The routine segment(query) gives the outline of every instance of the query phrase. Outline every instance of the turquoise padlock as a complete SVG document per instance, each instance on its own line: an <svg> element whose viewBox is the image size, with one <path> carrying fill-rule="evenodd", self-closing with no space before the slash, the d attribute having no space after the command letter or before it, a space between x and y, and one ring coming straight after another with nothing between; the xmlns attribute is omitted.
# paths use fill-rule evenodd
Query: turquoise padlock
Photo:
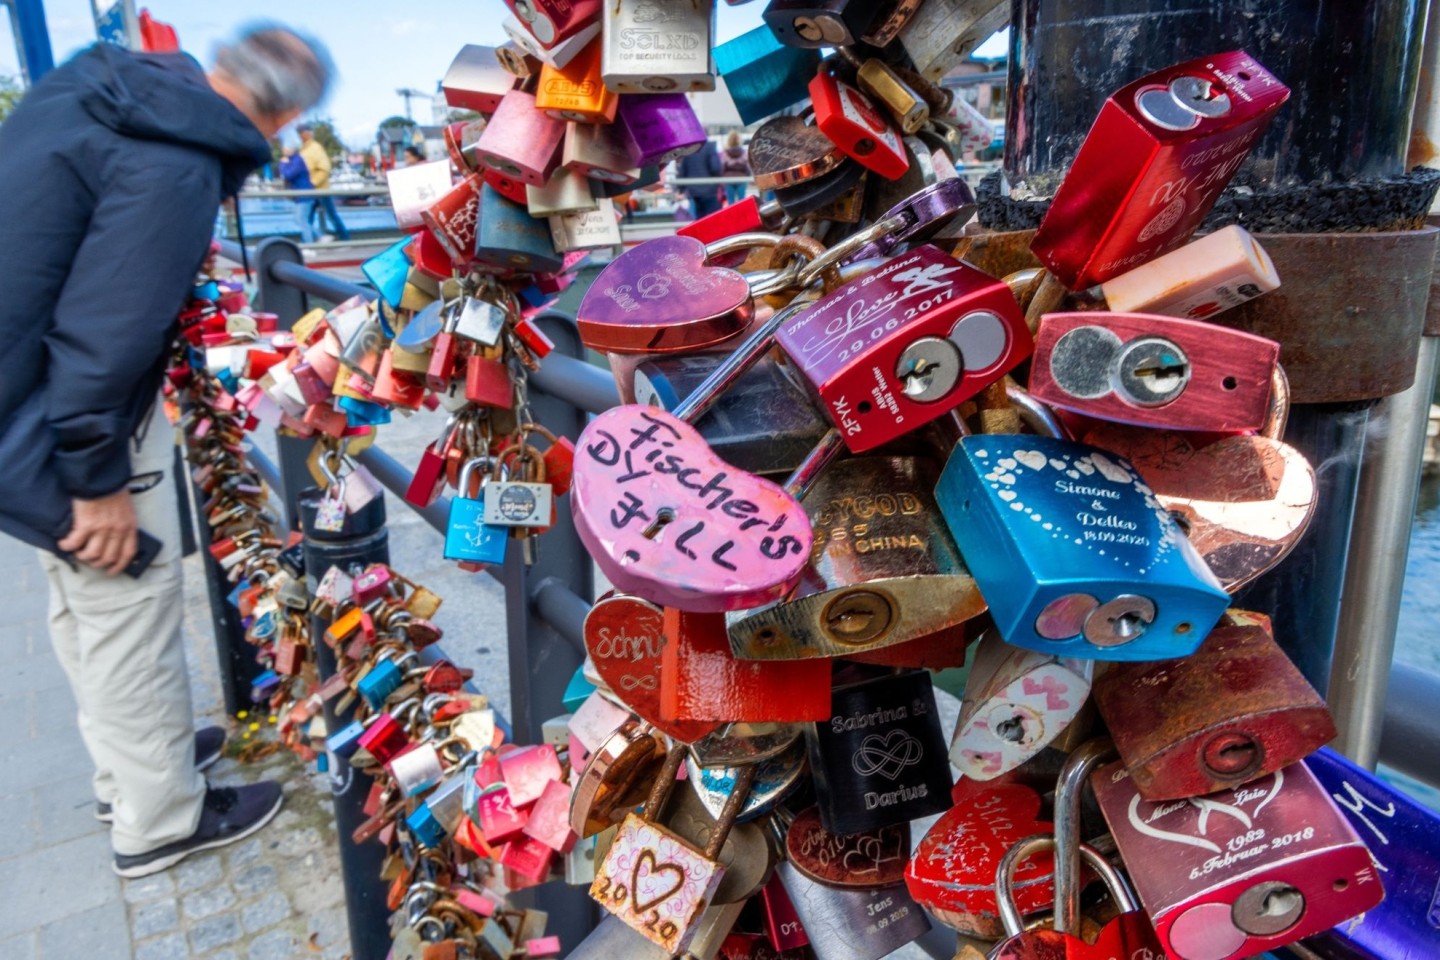
<svg viewBox="0 0 1440 960"><path fill-rule="evenodd" d="M417 842L422 846L428 848L433 848L439 845L446 835L444 828L429 807L422 803L406 819L406 823Z"/></svg>
<svg viewBox="0 0 1440 960"><path fill-rule="evenodd" d="M474 257L477 262L495 267L529 273L552 273L563 269L563 257L556 252L547 219L531 218L527 208L506 198L487 184L482 187Z"/></svg>
<svg viewBox="0 0 1440 960"><path fill-rule="evenodd" d="M769 27L764 25L714 48L714 58L718 72L724 77L726 87L744 124L749 125L805 100L808 95L808 84L817 72L822 58L819 50L790 46L781 43Z"/></svg>
<svg viewBox="0 0 1440 960"><path fill-rule="evenodd" d="M465 462L459 477L459 492L452 500L443 556L449 560L498 565L503 564L509 541L509 532L506 528L485 523L483 519L484 511L483 486L472 496L474 471L483 469L487 463L482 459L477 458Z"/></svg>
<svg viewBox="0 0 1440 960"><path fill-rule="evenodd" d="M412 265L405 252L414 240L409 235L361 264L361 270L379 294L382 300L394 310L398 310Z"/></svg>
<svg viewBox="0 0 1440 960"><path fill-rule="evenodd" d="M1015 645L1061 656L1113 661L1158 660L1192 654L1226 610L1230 599L1178 526L1129 462L1113 454L1073 441L1030 435L986 435L964 437L951 455L937 486L935 498L962 554L971 560L973 573L1003 640Z"/></svg>

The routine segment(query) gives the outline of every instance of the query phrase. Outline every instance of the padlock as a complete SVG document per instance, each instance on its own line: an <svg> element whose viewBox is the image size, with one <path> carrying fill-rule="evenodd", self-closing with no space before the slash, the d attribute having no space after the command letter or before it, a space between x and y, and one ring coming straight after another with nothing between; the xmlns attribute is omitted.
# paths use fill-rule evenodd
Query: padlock
<svg viewBox="0 0 1440 960"><path fill-rule="evenodd" d="M481 188L480 217L474 254L475 261L508 270L517 270L530 273L554 272L563 268L563 260L555 251L546 222L532 218L524 205L502 197L488 182Z"/></svg>
<svg viewBox="0 0 1440 960"><path fill-rule="evenodd" d="M987 556L987 563L973 570L1002 638L1011 644L1048 653L1106 660L1150 660L1190 655L1224 612L1229 597L1169 513L1128 462L1101 449L1051 436L1004 434L964 437L953 452L936 488L937 499L962 555ZM1027 396L1010 392L1042 420L1047 414Z"/></svg>
<svg viewBox="0 0 1440 960"><path fill-rule="evenodd" d="M1011 845L1030 835L1053 830L1050 822L1038 819L1042 803L1038 793L1026 785L1004 782L981 784L936 821L918 845L906 869L905 883L911 895L936 919L965 935L994 940L1004 933L995 893L997 865ZM1020 862L1014 872L1012 896L1023 913L1032 913L1055 901L1052 879L1053 857L1042 850Z"/></svg>
<svg viewBox="0 0 1440 960"><path fill-rule="evenodd" d="M747 797L736 813L737 823L748 823L766 817L804 785L807 763L804 744L797 738L789 747L772 756L752 763L748 757L732 765L716 764L714 756L704 756L699 751L711 738L691 746L686 761L686 777L698 800L713 818L720 818L737 784L753 777ZM753 724L737 724L711 737L722 737L735 731L760 726Z"/></svg>
<svg viewBox="0 0 1440 960"><path fill-rule="evenodd" d="M978 46L1003 27L1011 17L1008 4L994 0L925 0L897 34L899 45L921 75L932 82L937 82L963 61Z"/></svg>
<svg viewBox="0 0 1440 960"><path fill-rule="evenodd" d="M715 67L712 50L715 16L715 0L692 0L686 3L655 3L651 0L615 0L606 6L602 22L601 41L604 85L610 90L624 94L714 91L715 87Z"/></svg>
<svg viewBox="0 0 1440 960"><path fill-rule="evenodd" d="M1335 737L1337 731L1324 701L1274 641L1268 616L1231 609L1195 653L1181 660L1116 665L1095 681L1095 703L1110 730L1136 790L1148 801L1181 799L1236 787L1298 761Z"/></svg>
<svg viewBox="0 0 1440 960"><path fill-rule="evenodd" d="M704 851L698 851L669 830L654 823L674 787L684 751L671 750L641 815L627 814L591 886L591 897L653 943L673 954L685 950L724 875L724 868L716 859L735 820L735 813L745 800L755 772L741 774Z"/></svg>
<svg viewBox="0 0 1440 960"><path fill-rule="evenodd" d="M984 781L1004 775L1036 755L1064 732L1086 704L1091 688L1095 661L1066 658L1008 645L991 629L980 640L971 666L949 755L952 763L969 779Z"/></svg>
<svg viewBox="0 0 1440 960"><path fill-rule="evenodd" d="M535 107L555 119L586 124L608 124L613 122L619 101L618 94L606 86L601 80L601 40L593 41L562 69L546 65L542 67L536 92Z"/></svg>
<svg viewBox="0 0 1440 960"><path fill-rule="evenodd" d="M394 352L388 348L382 355L372 391L372 395L376 401L390 407L417 410L423 406L426 389L424 381L419 377L397 370L394 364Z"/></svg>
<svg viewBox="0 0 1440 960"><path fill-rule="evenodd" d="M447 159L395 168L385 172L389 195L397 226L401 231L412 232L424 228L422 213L451 190L450 164Z"/></svg>
<svg viewBox="0 0 1440 960"><path fill-rule="evenodd" d="M686 96L681 93L628 94L621 98L615 124L620 130L633 165L640 167L660 166L698 151L706 141L706 134Z"/></svg>
<svg viewBox="0 0 1440 960"><path fill-rule="evenodd" d="M582 746L588 754L592 754L631 719L630 711L624 706L617 704L597 688L568 719L567 727L570 735Z"/></svg>
<svg viewBox="0 0 1440 960"><path fill-rule="evenodd" d="M543 529L554 523L553 489L546 480L547 475L545 461L534 448L524 444L516 444L508 448L497 457L493 475L486 487L484 523L501 527ZM501 480L502 461L513 463L510 479Z"/></svg>
<svg viewBox="0 0 1440 960"><path fill-rule="evenodd" d="M1107 99L1033 238L1030 248L1051 273L1070 290L1078 290L1115 277L1183 243L1204 218L1291 91L1245 51L1229 51L1171 66L1131 82Z"/></svg>
<svg viewBox="0 0 1440 960"><path fill-rule="evenodd" d="M856 199L863 193L869 173L859 164L848 160L830 174L792 186L774 191L776 201L787 216L795 218L817 217L838 207L848 209L854 206ZM846 221L845 217L835 214L838 221Z"/></svg>
<svg viewBox="0 0 1440 960"><path fill-rule="evenodd" d="M586 178L563 169L557 169L552 175L548 183L541 187L527 186L526 191L527 198L526 209L533 218L540 218L581 213L596 210L598 203L589 188Z"/></svg>
<svg viewBox="0 0 1440 960"><path fill-rule="evenodd" d="M812 880L827 886L864 889L893 886L903 882L911 846L908 822L851 834L838 834L825 829L815 806L797 813L785 832L785 854L790 863Z"/></svg>
<svg viewBox="0 0 1440 960"><path fill-rule="evenodd" d="M569 955L569 960L643 960L714 960L719 955L723 942L730 933L745 903L710 906L701 914L697 928L686 949L679 954L672 954L650 941L613 914L607 914L582 942Z"/></svg>
<svg viewBox="0 0 1440 960"><path fill-rule="evenodd" d="M1029 387L1033 397L1053 406L1104 420L1165 429L1236 433L1261 429L1270 413L1272 388L1280 347L1273 340L1203 322L1156 315L1094 312L1043 314L1035 334L1035 351Z"/></svg>
<svg viewBox="0 0 1440 960"><path fill-rule="evenodd" d="M466 296L453 323L452 332L454 336L488 347L493 347L498 343L511 315L506 308L490 300L472 296Z"/></svg>
<svg viewBox="0 0 1440 960"><path fill-rule="evenodd" d="M745 329L755 313L749 285L742 275L728 268L707 265L707 245L687 236L660 237L628 250L610 262L590 286L577 311L577 327L586 346L598 351L661 353L694 351L725 341Z"/></svg>
<svg viewBox="0 0 1440 960"><path fill-rule="evenodd" d="M1067 960L1108 960L1112 958L1160 957L1161 947L1147 917L1143 914L1122 874L1089 845L1077 844L1079 855L1101 878L1119 914L1102 928L1095 942L1088 943L1076 934L1050 929L1025 930L1021 913L1016 907L1012 896L1013 874L1017 863L1024 857L1057 845L1054 837L1039 835L1021 840L1009 850L999 865L995 886L1006 936L988 955L987 960L1043 960L1050 957L1063 957Z"/></svg>
<svg viewBox="0 0 1440 960"><path fill-rule="evenodd" d="M1196 320L1204 319L1279 288L1280 279L1268 252L1242 227L1232 224L1103 282L1100 287L1111 311L1166 315Z"/></svg>
<svg viewBox="0 0 1440 960"><path fill-rule="evenodd" d="M898 74L894 68L879 58L872 57L865 60L859 67L856 74L856 82L861 89L884 108L903 134L910 135L920 130L930 120L930 105L914 87Z"/></svg>
<svg viewBox="0 0 1440 960"><path fill-rule="evenodd" d="M1147 430L1110 423L1095 423L1086 433L1085 440L1130 460L1158 503L1183 527L1189 541L1227 592L1234 593L1279 563L1303 536L1318 504L1316 471L1300 451L1282 441L1289 405L1289 386L1282 369L1276 367L1268 412L1259 435L1229 436L1210 442L1187 431Z"/></svg>
<svg viewBox="0 0 1440 960"><path fill-rule="evenodd" d="M516 203L523 204L528 201L527 185L517 178L510 177L496 170L486 168L482 174L484 181L503 197Z"/></svg>
<svg viewBox="0 0 1440 960"><path fill-rule="evenodd" d="M449 107L464 110L473 110L483 114L493 114L506 94L516 86L516 77L505 70L499 60L493 47L465 44L454 58L441 83L441 90Z"/></svg>
<svg viewBox="0 0 1440 960"><path fill-rule="evenodd" d="M622 186L633 184L640 178L640 168L633 161L620 128L612 124L583 124L570 121L567 125L562 150L562 166L572 172L591 179Z"/></svg>
<svg viewBox="0 0 1440 960"><path fill-rule="evenodd" d="M483 166L475 152L476 146L488 122L482 118L458 122L445 125L443 136L447 153L457 171L464 173L483 173ZM503 92L508 92L509 87ZM513 77L511 83L513 88Z"/></svg>
<svg viewBox="0 0 1440 960"><path fill-rule="evenodd" d="M828 63L823 63L808 85L815 112L815 125L847 156L875 174L890 180L898 179L905 173L909 165L900 135L887 118L864 93L835 76Z"/></svg>
<svg viewBox="0 0 1440 960"><path fill-rule="evenodd" d="M830 714L830 663L823 659L766 662L738 659L732 652L724 615L664 610L664 639L661 656L659 715L668 722L767 722L790 723L827 719Z"/></svg>
<svg viewBox="0 0 1440 960"><path fill-rule="evenodd" d="M795 47L782 43L768 26L761 26L715 47L713 55L716 67L743 123L750 125L799 103L805 99L805 87L822 60L818 50Z"/></svg>
<svg viewBox="0 0 1440 960"><path fill-rule="evenodd" d="M758 822L735 823L716 857L724 868L724 875L711 898L712 905L743 902L759 892L772 872L777 853L765 826ZM687 784L676 788L678 794L661 814L661 821L666 828L697 849L704 849L710 842L719 822Z"/></svg>
<svg viewBox="0 0 1440 960"><path fill-rule="evenodd" d="M876 960L888 956L927 933L931 928L924 912L911 898L903 885L864 889L844 889L825 886L808 878L786 860L776 865L776 872L809 938L814 955L829 960Z"/></svg>
<svg viewBox="0 0 1440 960"><path fill-rule="evenodd" d="M452 500L444 551L445 559L475 563L502 564L510 537L504 528L488 524L484 520L484 488L476 486L480 483L487 462L478 458L467 461L460 473L457 495Z"/></svg>
<svg viewBox="0 0 1440 960"><path fill-rule="evenodd" d="M760 894L765 915L765 932L771 944L779 951L795 950L810 945L808 936L778 874L773 873Z"/></svg>
<svg viewBox="0 0 1440 960"><path fill-rule="evenodd" d="M644 802L669 751L664 738L649 727L637 721L625 724L592 753L577 778L571 809L571 826L582 839L595 836L616 826L629 811Z"/></svg>
<svg viewBox="0 0 1440 960"><path fill-rule="evenodd" d="M511 409L515 401L515 385L504 361L476 353L465 359L465 399L483 408L498 409Z"/></svg>
<svg viewBox="0 0 1440 960"><path fill-rule="evenodd" d="M506 6L526 27L528 32L545 47L549 48L588 28L602 16L602 0L506 0Z"/></svg>
<svg viewBox="0 0 1440 960"><path fill-rule="evenodd" d="M861 38L864 42L874 47L881 48L888 46L921 8L923 0L881 0L870 26L862 33Z"/></svg>
<svg viewBox="0 0 1440 960"><path fill-rule="evenodd" d="M571 829L569 819L571 791L568 785L558 779L547 782L540 796L533 803L523 833L545 845L558 854L565 855L578 837Z"/></svg>
<svg viewBox="0 0 1440 960"><path fill-rule="evenodd" d="M422 221L440 243L453 264L460 267L468 264L474 247L479 213L479 200L483 179L481 175L472 173L432 205L421 212Z"/></svg>
<svg viewBox="0 0 1440 960"><path fill-rule="evenodd" d="M778 116L766 120L753 134L747 148L748 158L758 190L784 189L821 178L840 167L845 161L845 156L828 136L817 127L796 116Z"/></svg>
<svg viewBox="0 0 1440 960"><path fill-rule="evenodd" d="M798 586L784 601L727 615L731 645L737 657L762 660L846 656L916 639L953 627L979 615L986 608L977 584L946 532L932 493L939 469L931 460L919 457L864 457L838 461L824 469L802 502L815 533L811 561Z"/></svg>
<svg viewBox="0 0 1440 960"><path fill-rule="evenodd" d="M943 812L950 806L949 795L952 783L929 673L916 671L834 687L830 718L804 728L821 818L827 830L837 833L855 833Z"/></svg>
<svg viewBox="0 0 1440 960"><path fill-rule="evenodd" d="M1120 763L1097 770L1090 783L1141 899L1168 954L1195 960L1231 960L1283 946L1340 924L1378 905L1385 895L1370 852L1304 763L1294 764L1237 789L1176 802L1153 803L1142 798Z"/></svg>
<svg viewBox="0 0 1440 960"><path fill-rule="evenodd" d="M1440 832L1440 815L1407 794L1328 748L1323 748L1303 761L1368 847L1387 888L1384 901L1357 918L1305 939L1304 948L1324 960L1349 960L1361 957L1421 957L1434 950L1436 931L1435 893L1440 884L1440 868L1436 839Z"/></svg>
<svg viewBox="0 0 1440 960"><path fill-rule="evenodd" d="M560 162L560 151L565 132L565 122L555 119L536 109L536 97L517 88L506 94L476 146L477 156L486 167L527 184L540 186L546 183ZM486 212L481 208L482 226Z"/></svg>
<svg viewBox="0 0 1440 960"><path fill-rule="evenodd" d="M497 54L513 73L522 69L530 71L525 76L537 76L541 64L561 68L566 66L599 36L601 25L598 17L583 24L575 32L551 45L544 44L529 30L527 24L514 16L507 16L502 21L501 26L518 52L525 56L523 66L519 57L506 49L509 45L497 49Z"/></svg>
<svg viewBox="0 0 1440 960"><path fill-rule="evenodd" d="M877 13L876 4L862 0L770 0L763 14L764 22L781 42L791 46L811 48L852 46L864 34Z"/></svg>
<svg viewBox="0 0 1440 960"><path fill-rule="evenodd" d="M1031 352L1032 342L1015 299L1005 284L927 244L893 259L879 269L836 290L778 329L776 341L815 389L852 452L864 452L942 416L1018 365ZM896 229L909 225L897 218L882 222Z"/></svg>
<svg viewBox="0 0 1440 960"><path fill-rule="evenodd" d="M593 198L596 205L594 209L575 213L550 216L548 221L555 250L560 253L611 248L622 245L622 237L618 217L611 198Z"/></svg>
<svg viewBox="0 0 1440 960"><path fill-rule="evenodd" d="M383 714L378 714L359 737L357 743L358 747L369 753L378 763L384 764L393 758L412 742L400 718L419 704L411 699Z"/></svg>
<svg viewBox="0 0 1440 960"><path fill-rule="evenodd" d="M519 809L512 803L508 787L502 783L490 786L479 792L475 799L473 818L480 828L487 843L494 845L500 845L520 836L528 820L528 812Z"/></svg>
<svg viewBox="0 0 1440 960"><path fill-rule="evenodd" d="M495 48L497 59L505 70L523 81L529 81L537 78L544 62L526 49L522 48L515 41L511 40ZM539 45L532 35L529 35L529 43ZM519 28L519 21L515 20L515 26Z"/></svg>

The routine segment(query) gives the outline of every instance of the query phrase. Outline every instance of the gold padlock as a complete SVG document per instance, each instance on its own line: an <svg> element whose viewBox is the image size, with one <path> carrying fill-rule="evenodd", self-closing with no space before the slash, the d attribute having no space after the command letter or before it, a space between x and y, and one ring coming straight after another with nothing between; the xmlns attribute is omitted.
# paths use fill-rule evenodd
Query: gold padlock
<svg viewBox="0 0 1440 960"><path fill-rule="evenodd" d="M836 462L825 469L802 501L815 532L811 564L790 597L769 606L726 614L731 643L735 656L748 659L786 659L845 656L928 636L978 616L988 606L944 525L933 495L939 467L925 457L862 457Z"/></svg>
<svg viewBox="0 0 1440 960"><path fill-rule="evenodd" d="M930 105L911 85L907 83L885 62L876 58L870 58L863 63L857 72L857 82L861 89L880 102L887 110L906 135L914 134L930 120Z"/></svg>

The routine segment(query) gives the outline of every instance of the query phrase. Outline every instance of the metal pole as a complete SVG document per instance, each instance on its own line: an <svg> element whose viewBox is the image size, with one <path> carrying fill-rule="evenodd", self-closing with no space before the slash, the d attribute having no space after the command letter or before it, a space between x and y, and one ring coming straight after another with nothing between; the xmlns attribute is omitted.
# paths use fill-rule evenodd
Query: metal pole
<svg viewBox="0 0 1440 960"><path fill-rule="evenodd" d="M1364 767L1373 770L1377 762L1409 544L1418 495L1422 457L1440 346L1440 338L1423 337L1414 386L1387 399L1372 413L1359 486L1331 677L1327 699L1340 734L1332 747Z"/></svg>
<svg viewBox="0 0 1440 960"><path fill-rule="evenodd" d="M55 66L42 0L9 0L12 28L22 76L27 85L34 84Z"/></svg>
<svg viewBox="0 0 1440 960"><path fill-rule="evenodd" d="M562 698L571 676L583 660L583 653L540 617L531 588L555 580L567 585L583 600L593 598L592 563L577 537L568 503L556 503L554 527L535 542L536 562L527 567L518 544L512 544L501 577L505 590L512 718L517 743L540 743L542 722L563 712ZM535 906L549 913L550 929L569 950L582 941L596 923L596 906L584 888L553 883L511 895L516 904ZM534 416L557 434L576 439L585 424L585 414L569 403L532 390L529 403ZM556 345L554 354L583 357L583 347L573 324L560 317L543 315L537 318Z"/></svg>
<svg viewBox="0 0 1440 960"><path fill-rule="evenodd" d="M388 925L387 885L381 877L386 848L376 841L354 844L351 834L368 818L362 810L370 790L371 777L357 774L345 758L329 755L330 780L350 938L350 954L353 960L386 960L391 944ZM383 497L377 497L359 513L347 516L343 529L333 533L317 530L314 523L321 492L313 487L300 494L306 578L312 594L321 577L334 565L345 569L390 561ZM335 653L320 639L329 623L316 615L310 619L317 670L321 684L336 672ZM354 705L339 714L333 709L337 699L324 703L326 729L334 733L353 720Z"/></svg>
<svg viewBox="0 0 1440 960"><path fill-rule="evenodd" d="M303 255L300 247L294 242L282 237L272 237L261 242L256 250L255 259L258 282L258 307L279 317L282 327L287 329L309 310L306 294L301 289L281 282L279 277L272 275L271 267L278 263L288 263L303 266Z"/></svg>

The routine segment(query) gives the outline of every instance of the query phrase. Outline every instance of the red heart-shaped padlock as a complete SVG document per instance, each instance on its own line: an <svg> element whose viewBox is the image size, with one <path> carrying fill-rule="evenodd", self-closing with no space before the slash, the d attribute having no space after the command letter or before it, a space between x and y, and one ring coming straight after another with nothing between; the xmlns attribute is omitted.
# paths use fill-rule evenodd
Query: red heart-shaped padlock
<svg viewBox="0 0 1440 960"><path fill-rule="evenodd" d="M611 593L596 602L585 619L583 631L587 650L599 676L616 696L636 715L670 737L686 742L695 742L718 728L718 722L665 720L660 712L660 685L663 649L665 642L663 610L653 604L635 597Z"/></svg>
<svg viewBox="0 0 1440 960"><path fill-rule="evenodd" d="M743 609L782 599L798 581L813 547L813 532L807 515L796 499L776 484L735 468L718 458L692 426L661 410L637 406L619 406L602 413L585 428L577 443L570 499L578 536L615 589L669 607L703 614Z"/></svg>
<svg viewBox="0 0 1440 960"><path fill-rule="evenodd" d="M996 939L1004 935L995 892L996 871L1007 850L1018 840L1039 833L1052 833L1053 824L1037 819L1042 804L1038 793L1025 785L1002 782L972 793L966 800L943 814L921 841L907 867L904 881L916 901L960 932L984 939ZM1053 901L1053 854L1041 853L1022 860L1016 870L1015 890L1018 909L1024 914L1049 908Z"/></svg>
<svg viewBox="0 0 1440 960"><path fill-rule="evenodd" d="M705 245L696 239L676 235L654 239L626 251L606 266L586 293L577 312L577 325L584 343L593 350L632 353L663 353L695 350L738 334L749 322L754 312L748 283L742 275L726 267L707 266Z"/></svg>

